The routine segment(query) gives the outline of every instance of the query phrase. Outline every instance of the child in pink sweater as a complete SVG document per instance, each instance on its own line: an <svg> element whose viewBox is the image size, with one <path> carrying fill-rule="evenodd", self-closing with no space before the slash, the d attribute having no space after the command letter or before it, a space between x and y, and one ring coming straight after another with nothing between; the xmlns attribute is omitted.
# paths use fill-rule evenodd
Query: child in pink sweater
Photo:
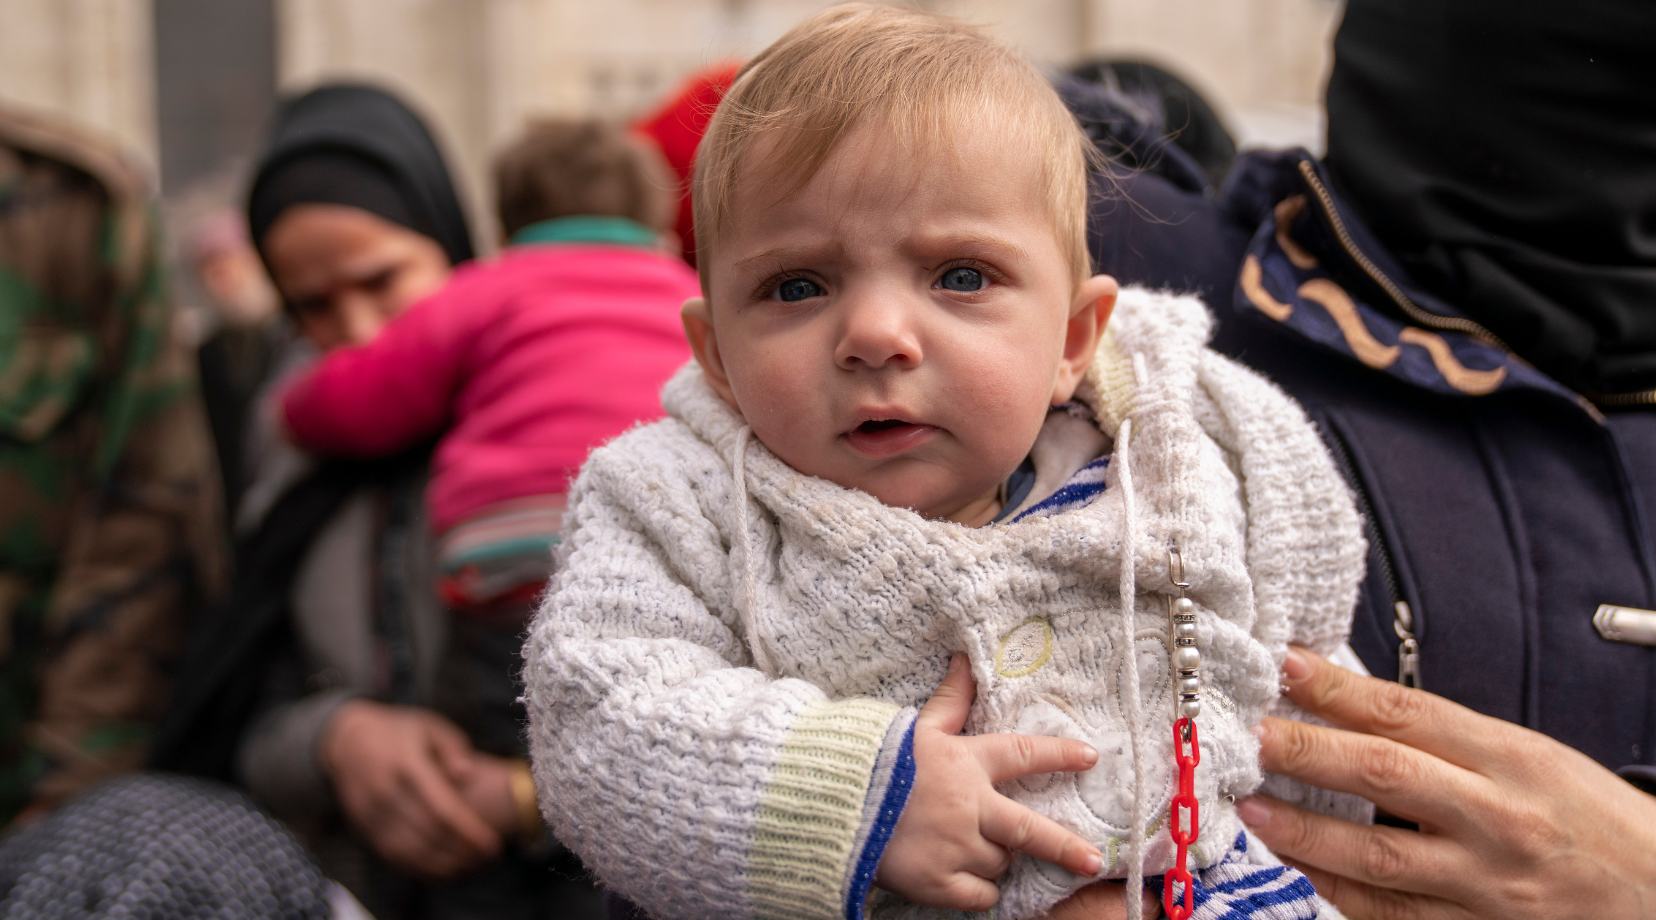
<svg viewBox="0 0 1656 920"><path fill-rule="evenodd" d="M671 179L649 145L603 123L584 120L539 122L496 159L497 208L510 243L497 259L460 268L445 288L393 319L371 343L333 351L288 388L282 398L283 417L294 441L317 454L361 458L389 455L439 436L426 497L438 544L440 589L451 610L480 615L528 603L550 572L550 547L557 542L567 486L589 450L635 423L660 416L659 389L689 355L678 316L683 301L699 294L697 278L661 241L672 220Z"/></svg>

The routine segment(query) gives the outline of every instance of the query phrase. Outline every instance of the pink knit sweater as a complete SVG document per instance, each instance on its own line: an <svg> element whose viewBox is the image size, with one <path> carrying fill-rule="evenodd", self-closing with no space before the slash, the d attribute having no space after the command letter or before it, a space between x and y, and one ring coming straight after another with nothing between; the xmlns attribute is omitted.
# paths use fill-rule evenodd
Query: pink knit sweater
<svg viewBox="0 0 1656 920"><path fill-rule="evenodd" d="M529 496L564 493L589 450L641 420L659 418L661 386L689 357L678 314L684 300L700 293L695 273L679 260L646 248L620 244L556 243L511 247L494 261L462 267L442 290L398 315L371 344L333 351L285 391L282 410L291 435L302 446L320 454L366 458L394 453L441 434L427 497L435 530L440 533L490 505Z"/></svg>

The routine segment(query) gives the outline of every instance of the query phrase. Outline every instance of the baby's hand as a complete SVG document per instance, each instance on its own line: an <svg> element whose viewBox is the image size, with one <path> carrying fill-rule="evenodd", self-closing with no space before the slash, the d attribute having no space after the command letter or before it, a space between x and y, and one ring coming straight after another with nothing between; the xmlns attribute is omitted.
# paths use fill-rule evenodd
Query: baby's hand
<svg viewBox="0 0 1656 920"><path fill-rule="evenodd" d="M972 911L988 910L999 898L996 880L1009 868L1013 852L1022 852L1087 877L1098 874L1103 856L1081 837L997 792L993 785L1029 775L1061 771L1082 772L1097 763L1098 753L1083 742L1053 737L1006 734L960 737L974 698L975 686L964 656L956 654L943 681L918 716L914 732L915 781L907 803L876 871L877 884L916 903Z"/></svg>

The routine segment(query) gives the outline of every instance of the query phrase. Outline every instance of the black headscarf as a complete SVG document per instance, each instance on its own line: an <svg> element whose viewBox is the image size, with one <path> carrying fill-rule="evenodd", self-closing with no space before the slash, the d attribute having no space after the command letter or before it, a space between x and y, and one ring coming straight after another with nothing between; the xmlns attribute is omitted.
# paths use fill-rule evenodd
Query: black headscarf
<svg viewBox="0 0 1656 920"><path fill-rule="evenodd" d="M1339 190L1418 281L1483 324L1533 364L1580 392L1609 395L1656 388L1656 5L1647 0L1614 0L1566 5L1533 0L1348 0L1328 89L1328 165Z"/></svg>
<svg viewBox="0 0 1656 920"><path fill-rule="evenodd" d="M252 184L248 207L251 235L256 247L281 212L294 205L308 203L340 204L360 208L436 241L455 265L474 255L469 230L452 181L437 144L416 113L384 90L362 85L328 84L286 101L281 107Z"/></svg>

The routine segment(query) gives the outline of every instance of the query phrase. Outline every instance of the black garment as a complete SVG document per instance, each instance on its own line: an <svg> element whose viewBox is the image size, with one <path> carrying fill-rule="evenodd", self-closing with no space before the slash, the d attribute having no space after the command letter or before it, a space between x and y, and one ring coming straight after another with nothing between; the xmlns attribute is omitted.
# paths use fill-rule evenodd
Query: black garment
<svg viewBox="0 0 1656 920"><path fill-rule="evenodd" d="M229 597L192 624L190 639L175 683L173 701L157 730L150 763L156 769L187 773L232 783L235 752L257 706L271 668L277 662L296 655L291 620L291 585L312 541L352 494L372 483L397 477L396 471L380 465L336 464L322 468L288 489L255 531L237 545L234 582Z"/></svg>
<svg viewBox="0 0 1656 920"><path fill-rule="evenodd" d="M1453 177L1467 161L1465 146L1443 141L1479 130L1479 113L1519 103L1509 99L1445 107L1462 124L1434 129L1446 116L1399 109L1376 97L1369 112L1345 111L1346 124L1390 125L1373 152L1339 148L1375 169L1404 149L1410 161L1389 160L1404 173L1365 177L1365 198L1382 215L1376 228L1350 199L1352 171L1329 178L1316 161L1299 152L1243 154L1217 198L1179 172L1153 168L1118 178L1123 200L1095 201L1087 228L1097 267L1121 281L1200 293L1217 317L1215 348L1267 373L1306 407L1364 507L1371 554L1353 622L1352 644L1371 673L1390 680L1405 669L1398 603L1411 613L1421 686L1476 710L1541 731L1649 788L1656 774L1656 648L1604 639L1592 624L1600 603L1656 610L1656 406L1595 407L1562 384L1461 325L1501 314L1508 306L1478 285L1432 290L1390 251L1393 238L1431 241L1418 209L1466 201L1433 185L1438 171ZM1584 238L1635 241L1634 227L1656 232L1633 175L1578 176L1570 156L1554 150L1550 162L1570 187L1535 186L1543 216L1569 213ZM1459 23L1463 6L1351 0L1342 42L1364 21L1397 10ZM1553 308L1592 319L1602 291L1589 276L1558 277ZM1482 225L1485 251L1504 252L1499 232L1511 231L1515 248L1545 245L1528 223ZM1610 367L1639 344L1625 338L1586 359ZM1333 95L1349 92L1365 66L1343 73L1352 55L1336 60ZM1431 91L1459 99L1464 86L1422 83L1415 107L1432 109ZM1437 54L1431 40L1413 36L1395 47L1398 54ZM1491 185L1489 207L1524 208ZM1597 6L1581 17L1602 26L1611 13ZM1624 121L1652 104L1644 100L1621 109ZM1468 69L1489 52L1463 47ZM1621 85L1623 101L1652 82ZM1649 137L1646 117L1628 135ZM1570 258L1574 240L1557 245ZM1580 191L1581 207L1563 200ZM1573 25L1555 34L1580 37Z"/></svg>
<svg viewBox="0 0 1656 920"><path fill-rule="evenodd" d="M1327 92L1328 168L1339 191L1419 284L1458 306L1539 368L1571 388L1590 395L1656 390L1656 4L1644 0L1613 0L1564 6L1539 0L1348 0Z"/></svg>
<svg viewBox="0 0 1656 920"><path fill-rule="evenodd" d="M1254 154L1242 156L1218 202L1146 173L1126 183L1135 207L1096 207L1088 223L1100 269L1123 281L1196 290L1219 319L1214 347L1268 374L1306 407L1363 503L1370 530L1370 561L1353 620L1352 644L1371 673L1391 680L1401 671L1396 602L1405 602L1413 616L1423 687L1485 713L1541 731L1632 777L1656 765L1656 649L1601 639L1591 622L1599 603L1656 610L1656 407L1597 412L1557 383L1513 385L1479 396L1421 385L1395 373L1407 360L1432 368L1424 349L1395 336L1374 319L1386 309L1383 295L1313 202L1289 226L1301 259L1309 257L1353 298L1359 319L1384 348L1398 348L1401 359L1384 371L1266 315L1247 295L1243 267L1261 251L1279 245L1271 221L1278 203L1297 197L1313 200L1299 156ZM1382 264L1403 293L1447 311L1385 256L1352 210L1337 207L1354 250L1371 264ZM1314 305L1294 304L1294 312L1334 327ZM1277 291L1286 301L1299 279L1287 272Z"/></svg>
<svg viewBox="0 0 1656 920"><path fill-rule="evenodd" d="M255 399L275 371L277 358L288 345L289 335L286 324L274 319L251 326L223 326L197 349L197 362L203 401L219 461L225 508L233 511L239 507L246 482L246 453L249 423L255 410Z"/></svg>
<svg viewBox="0 0 1656 920"><path fill-rule="evenodd" d="M253 180L248 207L252 241L257 246L278 216L289 206L306 203L329 203L358 207L435 240L455 264L471 259L473 251L470 233L449 172L435 140L415 113L390 94L369 86L331 83L284 102Z"/></svg>

